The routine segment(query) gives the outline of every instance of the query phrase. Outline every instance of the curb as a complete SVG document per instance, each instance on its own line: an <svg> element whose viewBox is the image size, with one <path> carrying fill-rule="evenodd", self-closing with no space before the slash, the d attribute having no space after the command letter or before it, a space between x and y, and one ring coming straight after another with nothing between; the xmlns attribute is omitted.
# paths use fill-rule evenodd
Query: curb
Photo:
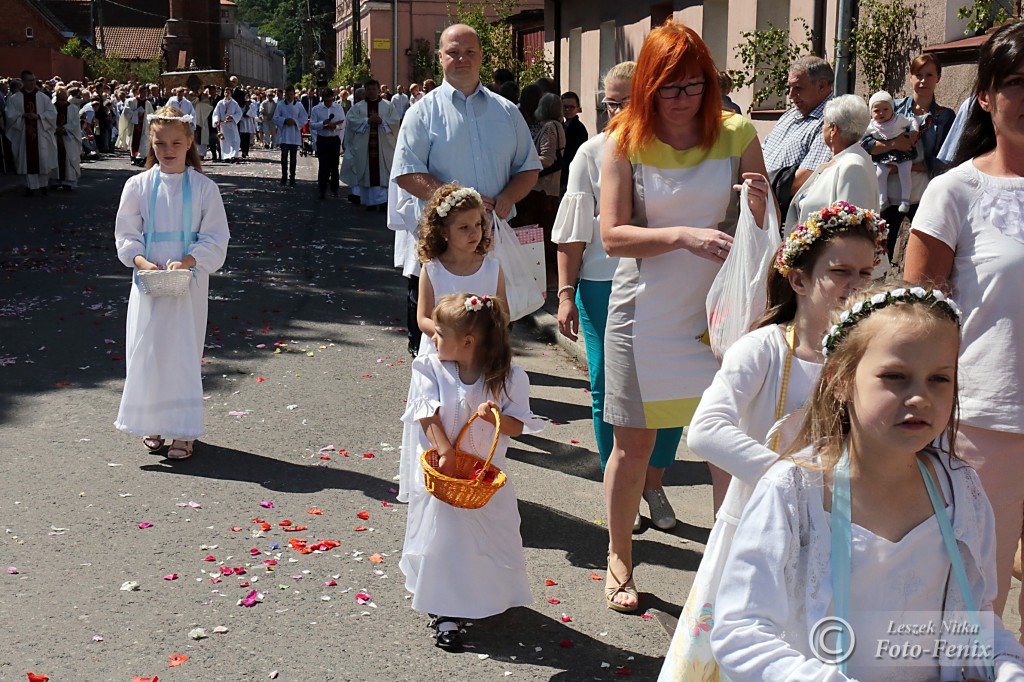
<svg viewBox="0 0 1024 682"><path fill-rule="evenodd" d="M519 321L528 326L538 333L542 340L555 345L563 351L577 364L585 370L587 369L587 363L585 346L582 340L582 334L579 341L573 341L563 335L558 331L557 312L557 306L554 302L552 297L548 296L543 307L533 313L524 317Z"/></svg>

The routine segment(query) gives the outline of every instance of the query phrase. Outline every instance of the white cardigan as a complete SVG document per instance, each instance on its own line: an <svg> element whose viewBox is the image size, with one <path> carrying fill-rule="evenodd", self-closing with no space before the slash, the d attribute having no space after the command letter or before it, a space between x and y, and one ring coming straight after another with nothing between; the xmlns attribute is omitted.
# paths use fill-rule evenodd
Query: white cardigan
<svg viewBox="0 0 1024 682"><path fill-rule="evenodd" d="M742 515L720 585L711 640L712 649L724 675L733 682L784 682L846 680L837 667L823 663L812 655L808 641L812 626L829 613L832 599L830 522L823 507L823 482L821 472L799 466L789 459L773 465L760 480ZM939 456L938 475L945 468L952 482L953 526L963 558L974 599L980 610L989 612L997 591L994 516L975 470L964 464L950 468L946 456ZM1024 649L995 617L995 666L998 682L1024 679ZM950 580L946 596L947 611L964 611L964 603L955 580ZM960 680L960 670L943 672L942 680ZM980 670L967 670L968 677L984 678ZM807 449L796 457L809 457Z"/></svg>
<svg viewBox="0 0 1024 682"><path fill-rule="evenodd" d="M845 201L860 208L878 212L880 196L874 166L870 157L858 142L834 156L832 165L819 167L807 180L794 198L787 213L784 234L789 235L798 225L803 224L812 213L828 206L837 201Z"/></svg>
<svg viewBox="0 0 1024 682"><path fill-rule="evenodd" d="M752 331L740 338L726 352L722 364L711 385L704 393L688 429L687 446L695 454L734 476L718 515L735 525L759 478L778 458L778 454L763 444L776 421L775 414L782 381L783 369L788 349L783 331L777 324ZM803 404L814 387L791 382L788 392L788 404Z"/></svg>

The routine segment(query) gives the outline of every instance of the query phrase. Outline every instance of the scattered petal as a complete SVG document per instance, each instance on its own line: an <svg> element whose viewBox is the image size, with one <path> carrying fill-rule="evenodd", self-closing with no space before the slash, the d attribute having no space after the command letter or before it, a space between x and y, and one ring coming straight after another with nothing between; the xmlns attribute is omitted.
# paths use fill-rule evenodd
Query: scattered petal
<svg viewBox="0 0 1024 682"><path fill-rule="evenodd" d="M172 573L164 576L163 579L166 581L170 581L177 580L179 576L177 573Z"/></svg>
<svg viewBox="0 0 1024 682"><path fill-rule="evenodd" d="M209 637L203 628L195 628L188 633L188 635L191 639L198 640L205 639L203 638Z"/></svg>
<svg viewBox="0 0 1024 682"><path fill-rule="evenodd" d="M370 562L379 564L384 562L384 558L380 553L375 553L368 558Z"/></svg>
<svg viewBox="0 0 1024 682"><path fill-rule="evenodd" d="M135 581L125 581L120 587L120 591L138 591L140 588L140 584Z"/></svg>
<svg viewBox="0 0 1024 682"><path fill-rule="evenodd" d="M269 673L268 677L271 679L276 679L279 675L279 671L275 670Z"/></svg>
<svg viewBox="0 0 1024 682"><path fill-rule="evenodd" d="M331 587L337 586L338 582L334 580L330 580L325 583L326 586Z"/></svg>
<svg viewBox="0 0 1024 682"><path fill-rule="evenodd" d="M646 613L641 615L641 618L646 619L651 619L654 617L651 615Z"/></svg>
<svg viewBox="0 0 1024 682"><path fill-rule="evenodd" d="M217 626L213 628L213 632L217 634L223 634L228 632L229 631L227 627L223 626Z"/></svg>
<svg viewBox="0 0 1024 682"><path fill-rule="evenodd" d="M32 672L27 673L28 678L28 682L49 682L49 677L44 674L36 674Z"/></svg>
<svg viewBox="0 0 1024 682"><path fill-rule="evenodd" d="M372 598L370 594L361 592L355 595L355 600L357 604L364 605L370 602Z"/></svg>
<svg viewBox="0 0 1024 682"><path fill-rule="evenodd" d="M11 566L7 568L7 573L12 575L20 573L17 567Z"/></svg>
<svg viewBox="0 0 1024 682"><path fill-rule="evenodd" d="M568 623L572 621L571 617L566 614L567 613L562 613L561 620L561 622L566 623Z"/></svg>
<svg viewBox="0 0 1024 682"><path fill-rule="evenodd" d="M554 586L558 584L557 582L549 579L548 579L546 580L545 581L545 585L551 587L549 586Z"/></svg>
<svg viewBox="0 0 1024 682"><path fill-rule="evenodd" d="M323 511L318 508L312 508L308 510L307 509L307 513L313 515L323 515Z"/></svg>
<svg viewBox="0 0 1024 682"><path fill-rule="evenodd" d="M149 677L133 676L132 682L158 682L158 676Z"/></svg>
<svg viewBox="0 0 1024 682"><path fill-rule="evenodd" d="M238 604L246 607L252 607L262 601L263 595L253 589L248 595L239 601Z"/></svg>
<svg viewBox="0 0 1024 682"><path fill-rule="evenodd" d="M250 551L250 555L255 556L259 556L261 553L260 549L252 548Z"/></svg>
<svg viewBox="0 0 1024 682"><path fill-rule="evenodd" d="M566 639L561 641L560 640L559 645L564 648L572 648L574 643L570 640Z"/></svg>
<svg viewBox="0 0 1024 682"><path fill-rule="evenodd" d="M575 439L571 439L570 442L572 444L577 445L581 442L580 441Z"/></svg>
<svg viewBox="0 0 1024 682"><path fill-rule="evenodd" d="M258 383L267 381L266 380L266 378L262 377L258 377L256 380Z"/></svg>
<svg viewBox="0 0 1024 682"><path fill-rule="evenodd" d="M627 676L631 675L631 671L628 667L620 666L615 670L615 674L618 675Z"/></svg>
<svg viewBox="0 0 1024 682"><path fill-rule="evenodd" d="M360 511L362 512L357 513L357 517L363 520L367 520L371 517L370 516L369 512L365 511Z"/></svg>
<svg viewBox="0 0 1024 682"><path fill-rule="evenodd" d="M266 508L273 509L274 507L274 503L270 501L260 501L259 506Z"/></svg>
<svg viewBox="0 0 1024 682"><path fill-rule="evenodd" d="M96 642L100 642L104 641L104 638L100 635L95 635L92 637L92 641Z"/></svg>
<svg viewBox="0 0 1024 682"><path fill-rule="evenodd" d="M239 526L232 526L230 531L237 532L244 530Z"/></svg>
<svg viewBox="0 0 1024 682"><path fill-rule="evenodd" d="M151 527L155 524L148 522L142 522L138 524L138 528L143 529L147 529Z"/></svg>
<svg viewBox="0 0 1024 682"><path fill-rule="evenodd" d="M604 578L597 574L593 573L589 575L591 579L597 581L604 580Z"/></svg>
<svg viewBox="0 0 1024 682"><path fill-rule="evenodd" d="M208 555L208 556L203 559L203 560L208 562L212 562L216 561L216 559L214 555Z"/></svg>
<svg viewBox="0 0 1024 682"><path fill-rule="evenodd" d="M189 657L185 655L175 654L169 656L169 667L176 667L181 665L189 659Z"/></svg>
<svg viewBox="0 0 1024 682"><path fill-rule="evenodd" d="M370 459L370 458L374 458L376 456L372 453L365 453L364 455L363 453L363 458Z"/></svg>
<svg viewBox="0 0 1024 682"><path fill-rule="evenodd" d="M354 528L355 533L356 532L361 532L366 531L369 529L367 527L363 526L358 526Z"/></svg>
<svg viewBox="0 0 1024 682"><path fill-rule="evenodd" d="M559 599L553 598L548 600L548 604L556 605L561 603Z"/></svg>

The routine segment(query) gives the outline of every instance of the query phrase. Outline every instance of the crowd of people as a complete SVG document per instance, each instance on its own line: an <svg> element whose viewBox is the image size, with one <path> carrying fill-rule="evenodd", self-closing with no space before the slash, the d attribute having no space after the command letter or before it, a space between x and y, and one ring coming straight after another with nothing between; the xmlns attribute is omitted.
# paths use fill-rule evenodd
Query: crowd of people
<svg viewBox="0 0 1024 682"><path fill-rule="evenodd" d="M821 57L801 57L788 70L790 108L764 139L728 99L729 84L696 31L671 20L648 35L635 62L620 63L603 75L604 131L591 139L579 119L581 99L544 78L519 90L513 75L497 71L490 85L480 82L481 44L473 28L453 24L439 38L443 79L392 94L373 78L354 89L310 91L191 93L180 89L162 103L159 90L98 84L125 103L119 117L86 123L148 165L125 185L115 227L119 260L136 270L129 299L127 378L116 426L172 459L188 458L203 431L200 376L209 276L224 263L229 236L218 187L201 173L202 159L215 146L224 161L246 156L253 142L281 149L281 185L294 186L296 154L308 144L318 153L318 196L348 184L354 202L386 213L395 237L395 264L406 278L411 382L403 419L399 499L410 503L402 567L414 609L430 615L438 647L461 650L461 623L531 603L513 483L509 480L481 510L449 505L425 485L424 473L451 481L485 476L463 468L465 452L506 467L507 439L542 427L529 408L529 378L511 362L508 302L516 296L510 268L493 246L505 221L542 226L552 246L559 331L586 342L594 427L604 479L609 538L604 604L615 612L638 610L633 534L643 530L642 500L655 527L668 531L678 522L662 481L684 435L691 453L709 462L716 522L686 601L661 674L663 680L921 679L1024 679L1024 647L1001 623L1024 525L1024 487L1018 448L1024 449L1024 364L1015 348L1024 305L1011 279L1024 250L1020 221L1024 215L1024 21L996 30L981 49L975 90L957 114L935 101L942 63L927 53L909 62L911 95L832 96L833 68ZM74 99L92 93L54 84L52 96L27 73L6 103L7 132L29 191L43 187L75 148L42 141L86 121ZM710 348L707 294L743 250L740 219L760 230L779 224L781 247L752 255L766 266L764 309L740 311L751 325L726 348ZM914 614L953 614L988 623L978 654L916 664L872 654L873 646ZM186 296L150 297L138 279L185 268L197 273ZM888 271L899 232L907 239L902 281ZM165 380L141 374L141 359L156 354ZM837 621L828 644L814 639L826 616Z"/></svg>

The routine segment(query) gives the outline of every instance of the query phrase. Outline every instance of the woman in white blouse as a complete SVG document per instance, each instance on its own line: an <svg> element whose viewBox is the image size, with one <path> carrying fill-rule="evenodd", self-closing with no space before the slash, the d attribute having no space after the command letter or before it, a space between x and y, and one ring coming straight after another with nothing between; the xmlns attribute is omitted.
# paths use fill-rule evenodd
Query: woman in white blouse
<svg viewBox="0 0 1024 682"><path fill-rule="evenodd" d="M1020 291L1020 274L1024 265L1024 142L1021 119L1024 96L1024 22L1016 22L996 31L981 49L975 97L952 168L928 184L913 222L906 253L905 279L949 289L964 310L960 364L960 425L956 446L961 456L976 469L994 510L996 522L996 555L999 590L993 609L1001 614L1010 589L1014 557L1024 529L1024 357L1020 345L1024 322L1024 299ZM1018 596L1018 607L1024 607L1024 596Z"/></svg>
<svg viewBox="0 0 1024 682"><path fill-rule="evenodd" d="M833 159L815 170L801 188L790 205L785 224L786 237L811 214L838 201L844 201L864 209L879 211L878 184L871 158L859 143L870 121L870 115L867 105L861 97L854 95L844 95L831 100L826 104L823 114L822 134L825 144L833 151Z"/></svg>

